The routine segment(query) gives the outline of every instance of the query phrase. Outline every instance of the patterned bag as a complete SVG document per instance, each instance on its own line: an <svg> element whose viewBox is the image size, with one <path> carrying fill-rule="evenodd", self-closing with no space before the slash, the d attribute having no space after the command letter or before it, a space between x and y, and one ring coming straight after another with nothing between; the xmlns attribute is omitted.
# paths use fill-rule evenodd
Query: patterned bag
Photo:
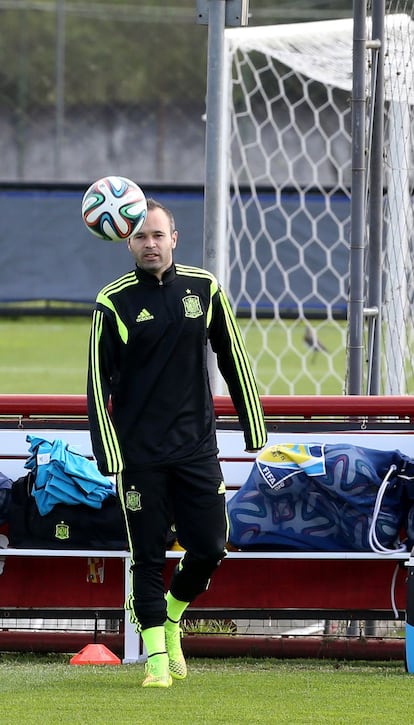
<svg viewBox="0 0 414 725"><path fill-rule="evenodd" d="M397 450L389 451L376 450L345 444L338 445L311 443L270 446L258 455L247 481L228 502L230 525L229 541L233 546L243 549L319 551L375 551L386 552L406 549L400 543L400 531L405 519L407 483L414 480L414 461Z"/></svg>

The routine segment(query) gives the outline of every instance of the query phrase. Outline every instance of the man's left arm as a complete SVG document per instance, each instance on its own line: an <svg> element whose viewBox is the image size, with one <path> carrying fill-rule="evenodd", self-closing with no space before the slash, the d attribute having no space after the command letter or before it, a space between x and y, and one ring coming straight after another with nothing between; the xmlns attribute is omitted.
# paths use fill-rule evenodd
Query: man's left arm
<svg viewBox="0 0 414 725"><path fill-rule="evenodd" d="M245 345L236 319L227 296L223 289L219 285L212 297L212 311L209 335L212 348L217 356L218 367L226 382L241 425L244 432L246 451L257 452L266 444L267 434L263 411L255 379Z"/></svg>

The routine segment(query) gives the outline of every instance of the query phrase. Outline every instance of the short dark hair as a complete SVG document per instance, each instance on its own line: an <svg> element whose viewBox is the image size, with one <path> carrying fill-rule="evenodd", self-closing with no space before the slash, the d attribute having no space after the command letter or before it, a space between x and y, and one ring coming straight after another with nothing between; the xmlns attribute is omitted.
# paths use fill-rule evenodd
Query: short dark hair
<svg viewBox="0 0 414 725"><path fill-rule="evenodd" d="M147 206L148 212L155 209L159 209L163 211L169 219L171 232L172 234L176 230L174 217L171 211L161 203L150 197L151 198L147 198Z"/></svg>

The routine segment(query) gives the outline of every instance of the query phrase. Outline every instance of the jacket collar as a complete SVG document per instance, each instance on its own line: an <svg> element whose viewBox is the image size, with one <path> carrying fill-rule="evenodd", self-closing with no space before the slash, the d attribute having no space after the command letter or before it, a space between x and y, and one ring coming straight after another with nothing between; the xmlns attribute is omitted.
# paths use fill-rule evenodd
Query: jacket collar
<svg viewBox="0 0 414 725"><path fill-rule="evenodd" d="M160 281L156 276L152 274L147 272L141 268L136 265L135 270L136 275L138 280L143 283L147 285L154 286L160 286ZM176 276L176 272L175 265L173 264L162 274L162 284L169 284L174 280Z"/></svg>

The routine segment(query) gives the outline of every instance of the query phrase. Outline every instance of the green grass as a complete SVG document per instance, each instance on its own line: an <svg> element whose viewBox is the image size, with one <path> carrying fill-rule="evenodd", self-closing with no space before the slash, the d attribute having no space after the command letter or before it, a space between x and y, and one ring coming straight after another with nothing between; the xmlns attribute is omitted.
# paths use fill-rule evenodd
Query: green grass
<svg viewBox="0 0 414 725"><path fill-rule="evenodd" d="M0 394L9 394L84 394L86 390L87 355L90 324L90 317L23 317L21 318L0 318Z"/></svg>
<svg viewBox="0 0 414 725"><path fill-rule="evenodd" d="M42 393L47 394L85 394L90 317L39 317L0 318L0 394ZM331 357L308 350L303 342L303 326L294 321L286 322L287 328L280 328L272 321L265 320L255 324L241 319L240 323L251 357L260 352L257 373L261 394L266 391L266 386L270 384L273 394L289 394L288 381L295 380L295 394L312 394L315 390L315 383L302 370L302 356L308 356L312 376L321 386L324 394L341 394L343 386L337 381L344 378L345 353L339 342L339 330L326 324L320 333L328 349L338 351ZM294 347L288 350L288 341ZM270 332L265 341L265 331Z"/></svg>
<svg viewBox="0 0 414 725"><path fill-rule="evenodd" d="M9 318L0 316L0 394L38 393L51 394L85 394L90 316L68 317L41 316ZM304 343L304 322L296 320L283 320L283 325L271 320L254 321L243 319L239 321L251 360L255 360L255 372L261 394L290 395L293 385L294 395L343 395L346 375L346 352L342 340L342 332L345 322L322 321L314 324L319 338L328 350L328 354L311 351ZM407 393L414 389L414 374L407 363L406 377Z"/></svg>
<svg viewBox="0 0 414 725"><path fill-rule="evenodd" d="M186 681L175 682L169 690L145 690L141 687L143 665L97 666L70 666L69 656L39 657L0 655L0 722L4 725L45 725L53 723L91 725L143 725L157 722L166 725L248 725L252 723L291 725L331 724L336 725L398 725L402 722L411 722L414 703L414 680L405 671L402 663L385 663L310 661L259 659L189 660L189 675Z"/></svg>
<svg viewBox="0 0 414 725"><path fill-rule="evenodd" d="M157 722L164 725L248 725L256 723L290 725L398 725L402 722L411 722L414 705L414 676L406 675L403 662L373 663L291 661L270 659L189 660L189 678L184 682L175 682L172 688L164 691L142 689L143 665L128 665L116 667L71 666L67 655L36 656L0 654L0 725L7 725L70 725L144 725ZM90 318L67 318L27 317L14 319L0 318L0 393L38 393L81 394L85 392L88 341ZM249 345L261 346L260 327L250 331ZM300 349L302 331L291 328ZM273 372L273 361L264 359L270 377ZM275 342L275 353L282 343L280 339ZM298 363L293 357L289 363L292 367ZM320 357L314 364L323 365Z"/></svg>
<svg viewBox="0 0 414 725"><path fill-rule="evenodd" d="M258 321L240 320L239 324L251 358L255 360L255 372L261 394L285 395L290 394L292 383L296 395L329 394L343 395L346 370L346 352L342 339L343 329L346 323L325 321L315 323L318 339L326 346L327 354L311 350L304 342L305 324L299 320L285 320L281 323L267 319Z"/></svg>

